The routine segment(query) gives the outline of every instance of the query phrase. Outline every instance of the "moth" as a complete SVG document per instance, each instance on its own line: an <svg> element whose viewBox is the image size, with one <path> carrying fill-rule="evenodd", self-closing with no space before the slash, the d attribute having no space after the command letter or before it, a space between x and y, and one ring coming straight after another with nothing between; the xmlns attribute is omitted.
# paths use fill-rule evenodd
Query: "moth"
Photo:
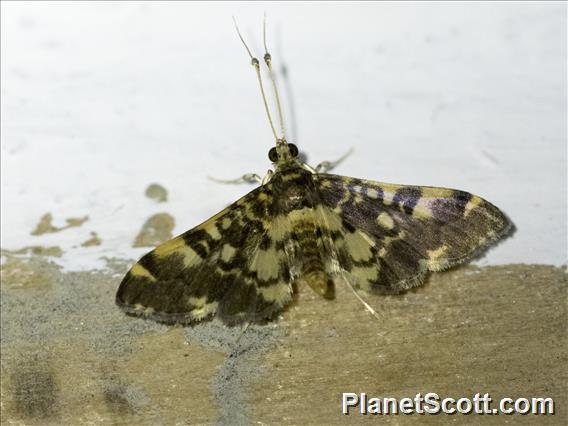
<svg viewBox="0 0 568 426"><path fill-rule="evenodd" d="M167 323L194 323L216 315L227 324L258 322L271 318L289 303L300 285L307 285L325 299L334 299L336 285L344 283L356 292L398 293L421 284L428 271L440 271L470 260L499 239L511 232L513 225L503 212L486 200L465 191L434 187L391 184L325 173L335 163L325 162L314 168L300 161L298 147L286 141L278 93L266 43L264 59L271 77L281 125L281 136L275 130L263 87L259 62L251 53L237 27L237 31L255 69L266 111L276 142L267 155L275 168L264 179L252 174L243 176L242 181L261 181L259 186L205 222L161 245L142 257L123 278L116 296L116 303L127 313Z"/></svg>

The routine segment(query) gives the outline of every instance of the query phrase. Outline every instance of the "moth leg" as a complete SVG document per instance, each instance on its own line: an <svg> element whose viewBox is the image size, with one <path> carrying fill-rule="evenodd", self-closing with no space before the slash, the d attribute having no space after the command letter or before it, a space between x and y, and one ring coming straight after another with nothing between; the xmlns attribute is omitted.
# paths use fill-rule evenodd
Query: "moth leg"
<svg viewBox="0 0 568 426"><path fill-rule="evenodd" d="M347 152L342 156L338 159L334 161L323 161L316 166L315 168L315 172L318 173L323 173L328 171L334 168L342 162L350 155L352 154L354 148L350 148L348 152Z"/></svg>
<svg viewBox="0 0 568 426"><path fill-rule="evenodd" d="M254 173L248 173L236 179L232 179L228 180L215 178L210 176L207 178L218 183L227 184L253 183L260 183L264 180L260 176Z"/></svg>
<svg viewBox="0 0 568 426"><path fill-rule="evenodd" d="M261 185L263 185L269 182L271 179L274 173L271 169L269 169L264 177L261 181Z"/></svg>
<svg viewBox="0 0 568 426"><path fill-rule="evenodd" d="M301 163L301 166L305 169L312 173L313 174L317 173L315 169L306 163Z"/></svg>
<svg viewBox="0 0 568 426"><path fill-rule="evenodd" d="M272 178L273 174L273 170L268 170L267 174L262 179L258 174L252 173L246 174L236 179L228 180L220 179L209 176L207 178L217 183L228 184L254 183L259 183L263 185L267 183Z"/></svg>
<svg viewBox="0 0 568 426"><path fill-rule="evenodd" d="M241 332L235 342L235 344L238 344L241 339L244 335L250 325L250 322L246 322L241 329Z"/></svg>
<svg viewBox="0 0 568 426"><path fill-rule="evenodd" d="M350 280L351 279L344 274L343 273L342 280L353 293L355 296L368 312L372 315L378 320L380 321L382 320L378 313L365 301L354 287Z"/></svg>

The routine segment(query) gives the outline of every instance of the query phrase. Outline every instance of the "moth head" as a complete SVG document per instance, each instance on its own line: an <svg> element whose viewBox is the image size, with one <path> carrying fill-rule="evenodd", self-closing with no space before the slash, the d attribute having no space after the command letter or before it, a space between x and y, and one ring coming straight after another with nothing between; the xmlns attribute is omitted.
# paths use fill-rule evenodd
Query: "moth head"
<svg viewBox="0 0 568 426"><path fill-rule="evenodd" d="M274 163L278 163L285 162L289 161L298 157L299 151L296 145L289 143L287 143L285 139L279 139L275 147L272 147L269 151L268 156L270 160Z"/></svg>

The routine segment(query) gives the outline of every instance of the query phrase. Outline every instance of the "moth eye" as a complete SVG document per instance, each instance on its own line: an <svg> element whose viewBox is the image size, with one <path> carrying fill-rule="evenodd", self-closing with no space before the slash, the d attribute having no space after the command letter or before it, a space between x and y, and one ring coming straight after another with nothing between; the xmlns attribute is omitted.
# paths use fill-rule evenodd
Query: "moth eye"
<svg viewBox="0 0 568 426"><path fill-rule="evenodd" d="M278 155L277 151L275 147L272 147L269 151L268 156L270 160L270 161L275 162L279 161L278 160Z"/></svg>
<svg viewBox="0 0 568 426"><path fill-rule="evenodd" d="M288 144L288 146L291 156L295 158L296 157L299 155L299 151L296 145L292 144Z"/></svg>

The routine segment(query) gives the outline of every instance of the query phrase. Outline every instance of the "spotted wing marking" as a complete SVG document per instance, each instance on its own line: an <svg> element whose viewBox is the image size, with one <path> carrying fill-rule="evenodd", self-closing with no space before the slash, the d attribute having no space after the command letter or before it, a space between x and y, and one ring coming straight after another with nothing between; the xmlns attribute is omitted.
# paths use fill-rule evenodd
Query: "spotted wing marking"
<svg viewBox="0 0 568 426"><path fill-rule="evenodd" d="M291 300L292 292L290 281L288 260L285 251L277 248L284 226L282 222L272 224L266 213L271 194L270 184L254 190L212 218L191 230L163 244L144 256L132 267L123 280L117 293L116 303L128 313L168 323L187 323L201 320L216 314L228 323L265 319L278 311Z"/></svg>
<svg viewBox="0 0 568 426"><path fill-rule="evenodd" d="M341 268L349 275L357 286L366 290L400 291L421 284L426 271L439 271L464 262L488 247L494 241L511 231L512 225L506 216L496 207L479 197L463 191L443 188L395 185L326 174L317 177L318 190L322 201L321 213L326 223L334 225L331 232Z"/></svg>

